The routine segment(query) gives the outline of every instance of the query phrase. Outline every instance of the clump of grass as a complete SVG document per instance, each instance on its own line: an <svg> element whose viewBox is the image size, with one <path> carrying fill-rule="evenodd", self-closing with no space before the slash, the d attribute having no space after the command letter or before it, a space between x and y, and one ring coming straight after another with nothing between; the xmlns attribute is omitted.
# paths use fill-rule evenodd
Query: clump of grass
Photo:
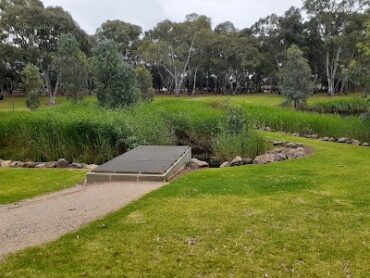
<svg viewBox="0 0 370 278"><path fill-rule="evenodd" d="M275 107L248 105L245 108L252 125L265 127L268 126L279 131L305 133L316 133L321 136L338 137L347 137L364 141L370 141L370 130L369 125L359 119L359 117L346 117L344 118L338 115L324 115L308 112L297 111L290 109Z"/></svg>
<svg viewBox="0 0 370 278"><path fill-rule="evenodd" d="M306 106L303 110L320 113L325 113L345 115L352 115L357 116L368 112L370 108L370 103L369 99L363 98L353 98L355 99L341 100L330 101L324 102L316 103L312 105Z"/></svg>

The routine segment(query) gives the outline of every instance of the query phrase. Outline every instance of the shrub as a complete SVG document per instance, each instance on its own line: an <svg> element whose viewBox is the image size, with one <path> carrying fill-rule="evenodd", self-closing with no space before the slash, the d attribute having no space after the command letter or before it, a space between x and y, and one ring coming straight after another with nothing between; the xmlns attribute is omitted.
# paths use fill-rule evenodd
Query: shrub
<svg viewBox="0 0 370 278"><path fill-rule="evenodd" d="M22 80L26 93L27 93L26 104L27 107L32 110L37 110L39 106L40 102L39 98L40 92L43 86L43 80L41 76L39 68L35 65L29 64L23 69L22 74Z"/></svg>
<svg viewBox="0 0 370 278"><path fill-rule="evenodd" d="M286 96L287 100L285 101L290 104L293 103L295 108L296 108L307 100L309 94L312 90L311 74L311 70L306 59L303 56L303 52L296 46L294 45L288 49L287 56L287 60L286 64L280 73L280 83L282 94Z"/></svg>
<svg viewBox="0 0 370 278"><path fill-rule="evenodd" d="M123 62L122 58L115 45L112 41L104 41L97 46L94 50L94 57L93 59L96 73L97 85L97 95L99 103L104 107L113 108L127 107L137 103L140 99L140 92L137 85L137 81L135 76L135 72L131 66Z"/></svg>
<svg viewBox="0 0 370 278"><path fill-rule="evenodd" d="M141 99L145 101L152 101L154 97L154 93L152 76L150 72L143 66L140 66L135 69L137 81L138 81L138 86L141 93Z"/></svg>

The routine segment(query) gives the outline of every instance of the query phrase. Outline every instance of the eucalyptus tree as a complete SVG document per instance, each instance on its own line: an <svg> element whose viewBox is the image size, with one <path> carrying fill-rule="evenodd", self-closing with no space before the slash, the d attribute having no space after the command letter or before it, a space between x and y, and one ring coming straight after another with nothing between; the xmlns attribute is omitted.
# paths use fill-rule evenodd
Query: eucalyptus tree
<svg viewBox="0 0 370 278"><path fill-rule="evenodd" d="M369 0L304 0L304 9L311 18L315 18L317 23L317 27L324 45L325 51L325 68L329 95L334 95L336 91L337 80L340 67L340 61L346 50L346 41L349 39L348 28L350 28L351 23L359 14L363 14L369 7Z"/></svg>
<svg viewBox="0 0 370 278"><path fill-rule="evenodd" d="M199 53L198 48L199 43L202 37L202 31L211 29L210 21L206 16L190 17L185 22L177 23L167 20L159 23L155 28L147 33L145 38L139 48L139 52L144 60L151 65L156 67L163 68L165 71L171 78L174 84L174 89L176 96L179 96L183 84L189 73L189 68L191 60Z"/></svg>
<svg viewBox="0 0 370 278"><path fill-rule="evenodd" d="M39 66L49 94L49 105L55 105L55 97L58 87L57 73L53 64L53 55L57 50L58 40L61 34L70 33L74 35L80 43L82 51L89 52L90 42L87 34L80 29L69 13L58 7L44 7L41 1L35 0L2 0L1 7L0 29L2 30L2 43L14 48L17 48L18 54L14 59L23 64L32 63Z"/></svg>
<svg viewBox="0 0 370 278"><path fill-rule="evenodd" d="M135 63L137 59L136 52L142 31L142 27L128 23L118 20L108 20L99 27L96 32L95 37L99 43L105 40L110 40L114 41L117 46L119 50L122 54L125 61L129 63Z"/></svg>

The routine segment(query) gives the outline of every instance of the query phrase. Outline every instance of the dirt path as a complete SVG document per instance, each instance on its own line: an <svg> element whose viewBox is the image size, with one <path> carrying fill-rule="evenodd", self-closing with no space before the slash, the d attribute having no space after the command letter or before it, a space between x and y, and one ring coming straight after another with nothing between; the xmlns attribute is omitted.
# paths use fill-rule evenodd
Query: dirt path
<svg viewBox="0 0 370 278"><path fill-rule="evenodd" d="M124 206L150 192L163 186L163 183L141 183L112 183L86 186L82 185L18 203L17 204L5 205L0 206L0 261L7 254L29 247L38 245L52 241L67 233L77 230L78 228L111 212L118 210Z"/></svg>

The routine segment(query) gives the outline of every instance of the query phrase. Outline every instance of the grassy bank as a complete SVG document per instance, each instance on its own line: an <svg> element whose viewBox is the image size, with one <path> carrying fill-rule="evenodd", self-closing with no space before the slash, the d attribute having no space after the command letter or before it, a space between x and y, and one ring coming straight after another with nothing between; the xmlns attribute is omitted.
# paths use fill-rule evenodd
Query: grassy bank
<svg viewBox="0 0 370 278"><path fill-rule="evenodd" d="M47 193L71 187L84 181L86 175L86 171L79 170L51 169L40 169L36 170L32 169L0 169L0 205L16 202L28 198L30 198ZM1 278L1 271L0 276Z"/></svg>
<svg viewBox="0 0 370 278"><path fill-rule="evenodd" d="M242 167L218 170L214 169L191 173L122 210L75 233L68 235L53 243L37 248L30 249L9 257L0 267L1 277L136 277L146 275L151 276L212 277L216 276L257 277L366 277L370 270L368 260L370 235L369 214L370 191L368 184L370 174L368 170L370 149L270 134L264 134L273 138L301 142L314 148L315 154L304 159L270 165Z"/></svg>

